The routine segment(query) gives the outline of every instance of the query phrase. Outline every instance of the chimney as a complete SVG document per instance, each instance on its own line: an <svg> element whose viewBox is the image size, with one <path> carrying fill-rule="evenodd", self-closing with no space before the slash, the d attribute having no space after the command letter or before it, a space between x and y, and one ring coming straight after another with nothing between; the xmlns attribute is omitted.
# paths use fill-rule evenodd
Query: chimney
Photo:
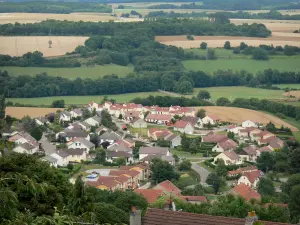
<svg viewBox="0 0 300 225"><path fill-rule="evenodd" d="M248 212L248 216L247 216L245 221L245 225L252 225L258 220L258 216L257 218L255 211L251 211L253 212Z"/></svg>
<svg viewBox="0 0 300 225"><path fill-rule="evenodd" d="M130 225L141 225L141 210L137 210L136 206L132 206L132 210L130 214Z"/></svg>

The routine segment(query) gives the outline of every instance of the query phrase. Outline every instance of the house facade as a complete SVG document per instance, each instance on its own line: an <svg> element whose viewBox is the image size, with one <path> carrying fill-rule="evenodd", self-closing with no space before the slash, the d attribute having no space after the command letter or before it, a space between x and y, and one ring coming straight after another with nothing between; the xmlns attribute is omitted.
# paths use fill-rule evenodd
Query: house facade
<svg viewBox="0 0 300 225"><path fill-rule="evenodd" d="M181 121L177 121L174 125L174 131L180 131L178 132L189 134L193 134L194 132L194 128L188 121L184 121L180 120Z"/></svg>

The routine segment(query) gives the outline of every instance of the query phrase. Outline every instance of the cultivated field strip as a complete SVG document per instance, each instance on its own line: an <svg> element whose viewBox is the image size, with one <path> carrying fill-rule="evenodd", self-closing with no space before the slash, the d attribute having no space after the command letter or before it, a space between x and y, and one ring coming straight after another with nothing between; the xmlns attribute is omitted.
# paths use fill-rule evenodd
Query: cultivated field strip
<svg viewBox="0 0 300 225"><path fill-rule="evenodd" d="M72 52L79 45L83 45L85 41L88 37L68 36L50 36L52 37L44 36L16 36L12 37L6 36L0 36L0 54L7 54L13 56L20 56L28 52L39 51L43 53L46 57L63 55L68 52ZM48 42L51 38L52 44L52 48L49 48Z"/></svg>

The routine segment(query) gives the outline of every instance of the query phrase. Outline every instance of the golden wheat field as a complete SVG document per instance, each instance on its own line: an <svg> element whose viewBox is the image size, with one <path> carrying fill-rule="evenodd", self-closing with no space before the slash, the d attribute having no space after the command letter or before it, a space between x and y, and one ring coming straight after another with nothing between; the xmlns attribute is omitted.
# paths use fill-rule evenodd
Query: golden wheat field
<svg viewBox="0 0 300 225"><path fill-rule="evenodd" d="M60 108L45 108L27 107L6 107L5 114L14 117L18 119L22 119L23 117L28 116L32 118L44 116L50 113L54 113L59 110L64 110Z"/></svg>
<svg viewBox="0 0 300 225"><path fill-rule="evenodd" d="M198 107L197 109L203 108L206 112L206 115L215 115L219 117L221 121L223 121L235 123L241 123L246 120L250 120L258 122L264 124L266 124L270 122L274 123L279 128L282 124L284 127L288 127L293 131L297 131L299 130L295 127L285 122L277 117L258 111L251 110L249 109L230 107L211 106L207 106L205 107Z"/></svg>
<svg viewBox="0 0 300 225"><path fill-rule="evenodd" d="M57 56L66 54L68 52L72 52L79 45L83 45L85 41L88 37L68 36L54 36L50 37L46 36L0 36L0 54L7 54L13 56L20 56L28 52L39 51L43 53L45 57L53 56ZM52 47L50 49L48 42L51 38L52 43Z"/></svg>

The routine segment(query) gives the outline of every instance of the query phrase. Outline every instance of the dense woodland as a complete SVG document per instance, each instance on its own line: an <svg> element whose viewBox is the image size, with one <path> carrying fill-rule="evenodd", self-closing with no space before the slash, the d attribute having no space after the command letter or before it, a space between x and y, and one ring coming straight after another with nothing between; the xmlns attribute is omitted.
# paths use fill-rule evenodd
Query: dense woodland
<svg viewBox="0 0 300 225"><path fill-rule="evenodd" d="M46 1L48 2L36 2L32 1L34 2L1 2L0 9L0 13L18 12L27 13L49 13L64 14L68 14L74 12L92 12L109 13L113 12L111 6L97 3L81 2L59 2L61 1L52 2Z"/></svg>

